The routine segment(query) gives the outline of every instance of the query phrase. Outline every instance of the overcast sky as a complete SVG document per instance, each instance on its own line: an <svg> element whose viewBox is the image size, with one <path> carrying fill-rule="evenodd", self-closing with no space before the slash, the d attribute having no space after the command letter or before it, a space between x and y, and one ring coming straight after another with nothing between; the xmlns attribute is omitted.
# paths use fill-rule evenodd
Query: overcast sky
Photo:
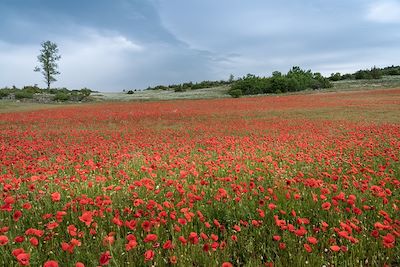
<svg viewBox="0 0 400 267"><path fill-rule="evenodd" d="M35 84L45 87L43 76L32 71L36 65L41 42L50 40L58 44L62 58L59 62L60 74L53 86L58 87L78 88L86 87L102 91L119 91L157 85L194 81L227 79L231 73L237 77L250 73L267 77L275 70L286 72L294 65L327 75L333 72L352 72L362 68L400 64L400 0L306 0L302 1L288 0L273 1L267 0L72 0L65 1L45 0L0 0L0 87L5 86Z"/></svg>

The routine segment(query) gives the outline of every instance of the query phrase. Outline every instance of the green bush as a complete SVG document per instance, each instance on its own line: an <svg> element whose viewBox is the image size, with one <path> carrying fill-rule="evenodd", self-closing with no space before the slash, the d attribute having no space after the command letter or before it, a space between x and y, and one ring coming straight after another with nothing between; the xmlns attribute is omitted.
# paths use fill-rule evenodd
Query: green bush
<svg viewBox="0 0 400 267"><path fill-rule="evenodd" d="M340 73L338 72L336 73L332 73L330 77L329 78L330 81L338 81L342 79L342 77Z"/></svg>
<svg viewBox="0 0 400 267"><path fill-rule="evenodd" d="M83 96L87 97L91 94L92 90L85 87L86 88L82 88L80 91L80 92Z"/></svg>
<svg viewBox="0 0 400 267"><path fill-rule="evenodd" d="M228 94L232 96L234 98L238 98L242 96L243 94L242 90L238 89L234 89L232 90L233 89L229 90Z"/></svg>
<svg viewBox="0 0 400 267"><path fill-rule="evenodd" d="M258 77L252 74L250 74L236 81L232 84L230 92L234 90L239 89L243 95L249 95L271 93L279 93L292 92L310 89L328 88L333 86L328 79L324 77L319 73L312 73L311 70L305 71L300 68L295 66L285 75L277 71L273 72L272 77Z"/></svg>
<svg viewBox="0 0 400 267"><path fill-rule="evenodd" d="M0 90L0 98L7 97L10 93L8 91L4 90Z"/></svg>
<svg viewBox="0 0 400 267"><path fill-rule="evenodd" d="M134 94L134 91L132 90L130 90L126 93L129 94Z"/></svg>
<svg viewBox="0 0 400 267"><path fill-rule="evenodd" d="M252 95L257 94L268 93L270 90L270 82L268 78L258 77L252 74L246 74L248 75L238 80L231 86L231 90L235 90L238 89L245 95Z"/></svg>
<svg viewBox="0 0 400 267"><path fill-rule="evenodd" d="M22 99L32 99L34 94L28 91L21 90L21 91L16 92L15 94L15 98L19 100Z"/></svg>
<svg viewBox="0 0 400 267"><path fill-rule="evenodd" d="M71 96L71 95L64 92L59 92L55 94L54 99L56 101L66 101L70 100Z"/></svg>
<svg viewBox="0 0 400 267"><path fill-rule="evenodd" d="M378 79L382 78L382 72L380 68L374 67L369 70L361 70L357 71L354 75L355 79Z"/></svg>
<svg viewBox="0 0 400 267"><path fill-rule="evenodd" d="M38 86L34 85L35 86L25 86L22 88L22 92L23 91L29 94L33 94L31 95L38 93L42 93L42 88L41 90Z"/></svg>
<svg viewBox="0 0 400 267"><path fill-rule="evenodd" d="M187 89L182 86L179 86L175 88L174 91L177 92L185 92L186 90Z"/></svg>

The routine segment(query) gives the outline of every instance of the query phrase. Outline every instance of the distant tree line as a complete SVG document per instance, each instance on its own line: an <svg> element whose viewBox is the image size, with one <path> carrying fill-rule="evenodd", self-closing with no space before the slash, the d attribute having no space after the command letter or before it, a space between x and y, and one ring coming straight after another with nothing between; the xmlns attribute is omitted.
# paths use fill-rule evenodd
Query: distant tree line
<svg viewBox="0 0 400 267"><path fill-rule="evenodd" d="M50 96L52 101L81 101L87 98L93 91L87 88L83 88L79 90L69 90L66 88L58 88L44 89L40 88L36 85L31 86L25 86L22 88L18 88L14 86L11 88L6 87L4 88L0 88L0 99L7 98L19 100L24 99L33 99L35 96L46 95Z"/></svg>
<svg viewBox="0 0 400 267"><path fill-rule="evenodd" d="M239 97L242 95L250 95L272 93L277 93L294 92L309 89L316 89L329 88L333 86L332 82L343 80L374 79L379 79L383 76L392 75L400 75L400 66L391 66L380 68L374 67L370 69L360 70L354 73L350 74L333 73L327 78L323 76L318 72L313 73L311 70L304 70L297 66L292 67L286 75L278 71L274 71L270 77L260 77L253 74L248 74L242 78L236 79L231 74L228 80L210 81L204 81L195 83L189 82L179 84L165 85L158 85L153 87L149 87L145 90L173 90L176 92L183 92L187 90L192 90L215 87L226 85L230 85L229 94L234 97ZM129 94L133 94L136 90L125 91Z"/></svg>
<svg viewBox="0 0 400 267"><path fill-rule="evenodd" d="M228 85L234 81L232 80L224 81L226 80L221 80L219 81L204 81L196 83L190 82L183 83L179 84L174 84L166 86L164 85L158 85L153 87L149 87L145 89L147 90L173 90L176 92L183 92L187 90L192 90L208 88L220 86L224 85Z"/></svg>
<svg viewBox="0 0 400 267"><path fill-rule="evenodd" d="M271 77L259 77L249 73L248 75L235 81L228 92L233 97L238 97L242 95L250 95L272 93L277 93L294 92L309 89L313 89L328 88L333 86L330 81L319 73L312 73L310 69L306 71L295 65L287 74L283 74L277 71L273 72Z"/></svg>
<svg viewBox="0 0 400 267"><path fill-rule="evenodd" d="M336 73L332 73L330 77L328 79L331 81L349 80L372 79L379 79L383 77L381 76L389 76L400 75L400 66L396 66L392 65L387 67L381 68L375 67L375 66L370 69L358 70L357 72L350 74L342 74L338 72Z"/></svg>

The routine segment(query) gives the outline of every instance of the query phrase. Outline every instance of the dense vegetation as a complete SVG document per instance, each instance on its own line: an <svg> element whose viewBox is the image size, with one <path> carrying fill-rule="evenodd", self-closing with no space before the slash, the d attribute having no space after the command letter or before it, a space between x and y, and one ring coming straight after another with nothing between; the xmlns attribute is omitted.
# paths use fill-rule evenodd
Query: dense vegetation
<svg viewBox="0 0 400 267"><path fill-rule="evenodd" d="M188 90L193 90L207 88L215 87L230 84L233 82L233 76L231 75L230 79L227 81L222 80L218 81L204 81L197 83L189 82L178 84L174 84L166 86L164 85L158 85L153 87L149 87L145 90L173 90L176 92L182 92Z"/></svg>
<svg viewBox="0 0 400 267"><path fill-rule="evenodd" d="M349 80L360 79L379 79L383 77L381 76L389 76L400 75L400 66L396 66L392 65L393 66L389 66L382 68L374 67L370 69L360 70L354 73L350 74L342 74L338 72L336 73L332 73L330 77L329 78L330 81Z"/></svg>
<svg viewBox="0 0 400 267"><path fill-rule="evenodd" d="M57 101L81 101L86 100L93 91L87 88L83 88L79 90L69 90L66 88L42 89L35 85L33 86L25 86L22 88L18 88L14 86L11 88L0 88L0 99L12 99L18 100L27 99L36 100L40 99L39 103L40 102Z"/></svg>
<svg viewBox="0 0 400 267"><path fill-rule="evenodd" d="M193 100L184 101L118 102L63 107L26 112L0 113L1 170L0 175L0 266L66 267L117 266L169 267L208 266L213 267L284 266L355 266L359 267L400 266L400 224L399 220L400 158L400 88L323 94L304 94L237 99Z"/></svg>
<svg viewBox="0 0 400 267"><path fill-rule="evenodd" d="M308 89L316 89L333 87L330 81L319 73L312 73L311 70L306 71L297 66L294 67L285 75L277 71L273 72L272 77L259 77L252 74L249 74L233 83L228 93L233 97L238 97L242 95L250 95L270 93L279 93L300 91Z"/></svg>

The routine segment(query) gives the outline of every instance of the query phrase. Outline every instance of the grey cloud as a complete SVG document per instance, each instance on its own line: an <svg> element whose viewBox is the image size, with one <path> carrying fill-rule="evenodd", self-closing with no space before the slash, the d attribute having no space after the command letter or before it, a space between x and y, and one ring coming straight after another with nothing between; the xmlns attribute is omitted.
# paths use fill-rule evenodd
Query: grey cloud
<svg viewBox="0 0 400 267"><path fill-rule="evenodd" d="M378 14L377 2L372 0L343 0L333 1L317 0L303 1L287 0L277 1L253 0L244 2L240 0L145 0L89 0L85 1L15 0L3 0L0 4L0 85L41 83L40 77L32 71L42 41L49 39L59 44L62 56L59 80L55 85L76 88L86 86L105 91L133 88L144 88L150 85L219 79L227 79L230 73L240 76L250 73L268 76L273 70L286 71L294 64L327 74L338 71L348 72L377 65L398 64L400 36L395 19L380 22ZM383 0L378 3L399 3L394 0Z"/></svg>

